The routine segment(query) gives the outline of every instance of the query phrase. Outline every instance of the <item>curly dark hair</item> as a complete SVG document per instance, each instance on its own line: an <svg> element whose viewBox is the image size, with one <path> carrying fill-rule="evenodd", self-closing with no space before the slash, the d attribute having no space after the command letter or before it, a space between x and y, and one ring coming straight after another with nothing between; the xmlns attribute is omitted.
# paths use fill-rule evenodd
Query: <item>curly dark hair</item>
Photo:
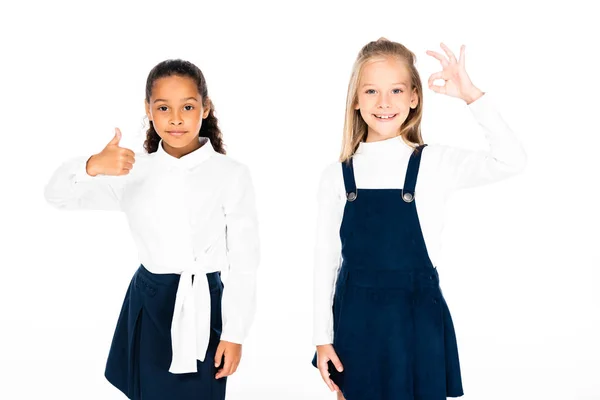
<svg viewBox="0 0 600 400"><path fill-rule="evenodd" d="M146 84L145 95L146 102L150 103L153 86L156 80L165 77L173 76L188 77L192 79L196 82L198 91L203 101L203 107L210 107L210 111L207 117L202 123L199 135L208 138L216 152L226 154L223 141L222 134L218 126L218 120L214 114L214 107L212 102L208 97L208 92L205 77L199 68L191 62L179 59L172 59L166 60L156 65L150 72L147 78ZM149 128L146 133L146 139L144 143L144 149L149 153L156 152L161 138L156 131L151 120L149 122Z"/></svg>

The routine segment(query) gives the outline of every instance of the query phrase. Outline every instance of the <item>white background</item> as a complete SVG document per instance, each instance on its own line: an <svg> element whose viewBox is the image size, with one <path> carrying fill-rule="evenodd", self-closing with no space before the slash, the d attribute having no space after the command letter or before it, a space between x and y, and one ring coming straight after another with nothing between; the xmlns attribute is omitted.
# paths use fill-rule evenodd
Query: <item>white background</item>
<svg viewBox="0 0 600 400"><path fill-rule="evenodd" d="M230 155L250 166L256 187L262 246L258 314L244 349L243 363L228 383L228 399L333 399L312 365L312 264L317 181L323 168L338 157L347 84L354 57L363 45L382 36L403 43L416 53L423 82L440 64L424 52L445 43L458 55L460 44L466 44L467 70L476 86L494 96L505 119L522 140L530 158L525 173L494 185L461 191L449 204L440 274L457 330L467 399L600 399L600 277L598 191L598 40L597 15L577 1L549 2L401 1L323 2L213 2L147 1L139 4L111 1L94 2L37 1L4 3L0 15L1 208L0 399L124 399L103 377L104 364L123 297L138 260L123 214L103 212L60 212L45 204L42 191L53 170L66 158L98 152L111 139L115 125L124 132L123 144L139 150L142 140L144 82L151 67L167 58L187 58L204 71ZM476 148L484 146L483 135L463 102L425 90L424 141Z"/></svg>

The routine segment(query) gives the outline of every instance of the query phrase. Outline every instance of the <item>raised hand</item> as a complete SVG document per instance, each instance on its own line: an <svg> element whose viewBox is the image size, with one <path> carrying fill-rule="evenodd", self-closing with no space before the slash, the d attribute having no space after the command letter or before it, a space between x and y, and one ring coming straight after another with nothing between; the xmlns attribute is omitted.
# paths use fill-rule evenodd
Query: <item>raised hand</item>
<svg viewBox="0 0 600 400"><path fill-rule="evenodd" d="M474 86L467 73L465 67L465 45L461 45L459 61L449 48L443 43L440 44L447 56L445 56L437 52L428 50L426 53L440 61L442 67L442 71L432 74L429 78L428 82L429 88L438 93L462 99L469 104L483 95L483 92ZM444 85L440 86L434 85L434 81L438 79L444 80Z"/></svg>
<svg viewBox="0 0 600 400"><path fill-rule="evenodd" d="M130 174L129 173L135 162L135 154L132 150L118 146L122 136L120 128L115 128L115 135L100 153L92 156L87 162L86 169L88 175L93 176L100 174L117 176Z"/></svg>

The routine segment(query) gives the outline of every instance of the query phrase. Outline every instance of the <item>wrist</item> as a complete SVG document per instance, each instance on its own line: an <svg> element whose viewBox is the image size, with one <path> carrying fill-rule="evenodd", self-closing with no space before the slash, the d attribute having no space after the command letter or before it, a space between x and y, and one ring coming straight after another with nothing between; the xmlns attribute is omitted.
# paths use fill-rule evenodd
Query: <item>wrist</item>
<svg viewBox="0 0 600 400"><path fill-rule="evenodd" d="M483 96L484 92L483 92L479 89L475 87L474 87L466 93L463 97L463 99L467 104L468 105L479 99L479 98Z"/></svg>
<svg viewBox="0 0 600 400"><path fill-rule="evenodd" d="M236 344L243 344L244 339L243 341L242 335L236 334L236 333L229 330L228 330L226 326L222 331L222 333L220 337L220 341L222 342L226 342Z"/></svg>
<svg viewBox="0 0 600 400"><path fill-rule="evenodd" d="M332 346L332 344L331 343L327 343L327 344L316 345L317 349L326 348L324 347Z"/></svg>
<svg viewBox="0 0 600 400"><path fill-rule="evenodd" d="M233 342L225 340L221 340L219 341L223 343L223 344L239 346L240 347L243 345L240 343Z"/></svg>

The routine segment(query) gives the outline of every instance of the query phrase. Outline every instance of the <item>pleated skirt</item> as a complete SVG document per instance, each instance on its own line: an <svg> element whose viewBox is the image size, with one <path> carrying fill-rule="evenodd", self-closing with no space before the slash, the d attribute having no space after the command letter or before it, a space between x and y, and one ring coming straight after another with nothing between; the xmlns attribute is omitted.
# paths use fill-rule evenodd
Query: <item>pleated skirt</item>
<svg viewBox="0 0 600 400"><path fill-rule="evenodd" d="M204 362L197 361L198 373L174 374L169 372L172 354L171 339L171 324L180 274L153 274L141 265L135 273L127 290L118 320L106 364L105 375L108 381L126 395L129 399L140 400L163 400L167 399L188 400L223 400L225 396L227 378L215 379L217 371L213 361L220 337L222 324L221 315L221 300L223 288L219 272L210 273L205 277L195 276L194 279L208 279L211 298L211 330L209 348Z"/></svg>

